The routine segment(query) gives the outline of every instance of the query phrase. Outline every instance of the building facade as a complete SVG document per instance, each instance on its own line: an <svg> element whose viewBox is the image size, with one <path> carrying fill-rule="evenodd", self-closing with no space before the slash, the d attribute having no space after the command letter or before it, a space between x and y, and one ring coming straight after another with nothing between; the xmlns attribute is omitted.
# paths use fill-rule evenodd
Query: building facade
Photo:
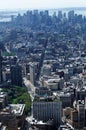
<svg viewBox="0 0 86 130"><path fill-rule="evenodd" d="M21 66L17 65L15 66L11 66L11 81L12 85L22 86L22 70Z"/></svg>
<svg viewBox="0 0 86 130"><path fill-rule="evenodd" d="M49 120L54 120L55 125L58 126L60 125L61 121L61 115L62 105L60 101L54 102L56 101L49 101L51 102L47 101L48 102L42 101L44 102L40 101L38 102L33 102L33 117L38 120L41 120L45 122Z"/></svg>
<svg viewBox="0 0 86 130"><path fill-rule="evenodd" d="M0 52L0 83L2 83L2 60L1 49Z"/></svg>

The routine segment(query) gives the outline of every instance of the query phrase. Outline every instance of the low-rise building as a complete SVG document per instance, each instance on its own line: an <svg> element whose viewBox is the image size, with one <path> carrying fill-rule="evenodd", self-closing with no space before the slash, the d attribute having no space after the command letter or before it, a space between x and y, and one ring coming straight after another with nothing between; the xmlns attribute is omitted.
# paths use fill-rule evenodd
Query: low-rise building
<svg viewBox="0 0 86 130"><path fill-rule="evenodd" d="M25 104L13 104L9 105L8 107L6 107L0 111L0 122L4 123L2 124L6 126L7 126L7 130L20 130L23 126L25 119L25 113L24 112L25 108Z"/></svg>
<svg viewBox="0 0 86 130"><path fill-rule="evenodd" d="M12 114L13 112L16 117L17 121L17 126L19 127L23 127L23 126L25 119L25 104L10 104L10 107Z"/></svg>
<svg viewBox="0 0 86 130"><path fill-rule="evenodd" d="M7 93L0 91L0 109L1 109L5 108L8 103L7 96L8 98Z"/></svg>
<svg viewBox="0 0 86 130"><path fill-rule="evenodd" d="M64 80L60 78L56 79L52 78L53 79L49 79L44 81L44 86L51 89L52 90L56 90L54 91L62 89L64 84Z"/></svg>

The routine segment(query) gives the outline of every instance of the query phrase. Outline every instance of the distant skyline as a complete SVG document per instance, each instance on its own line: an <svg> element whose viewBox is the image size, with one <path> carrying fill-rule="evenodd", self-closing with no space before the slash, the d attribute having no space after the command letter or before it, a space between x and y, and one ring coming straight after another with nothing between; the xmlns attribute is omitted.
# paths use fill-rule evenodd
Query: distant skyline
<svg viewBox="0 0 86 130"><path fill-rule="evenodd" d="M10 10L15 9L47 9L54 8L52 9L61 8L78 7L86 7L86 0L0 0L0 10L12 9Z"/></svg>

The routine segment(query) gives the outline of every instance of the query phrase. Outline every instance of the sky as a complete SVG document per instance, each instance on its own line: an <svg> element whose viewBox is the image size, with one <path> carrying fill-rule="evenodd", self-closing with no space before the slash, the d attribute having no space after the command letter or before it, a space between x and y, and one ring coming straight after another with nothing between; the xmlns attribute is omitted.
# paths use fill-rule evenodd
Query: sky
<svg viewBox="0 0 86 130"><path fill-rule="evenodd" d="M86 7L86 0L0 0L0 10L3 9L48 9L53 8L54 9L58 8L73 7Z"/></svg>

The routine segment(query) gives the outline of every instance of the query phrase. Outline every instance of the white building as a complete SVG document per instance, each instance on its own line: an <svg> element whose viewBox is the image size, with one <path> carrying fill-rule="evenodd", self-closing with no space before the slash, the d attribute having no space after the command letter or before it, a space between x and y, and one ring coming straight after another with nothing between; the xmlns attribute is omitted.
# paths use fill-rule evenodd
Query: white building
<svg viewBox="0 0 86 130"><path fill-rule="evenodd" d="M42 74L45 75L49 76L51 73L51 65L50 64L48 65L44 64L46 65L43 65L42 70Z"/></svg>
<svg viewBox="0 0 86 130"><path fill-rule="evenodd" d="M54 79L53 77L52 79L44 80L44 86L52 90L57 90L62 89L64 84L64 80L60 78L56 78Z"/></svg>
<svg viewBox="0 0 86 130"><path fill-rule="evenodd" d="M33 85L35 84L35 65L32 63L28 64L30 65L30 80Z"/></svg>

